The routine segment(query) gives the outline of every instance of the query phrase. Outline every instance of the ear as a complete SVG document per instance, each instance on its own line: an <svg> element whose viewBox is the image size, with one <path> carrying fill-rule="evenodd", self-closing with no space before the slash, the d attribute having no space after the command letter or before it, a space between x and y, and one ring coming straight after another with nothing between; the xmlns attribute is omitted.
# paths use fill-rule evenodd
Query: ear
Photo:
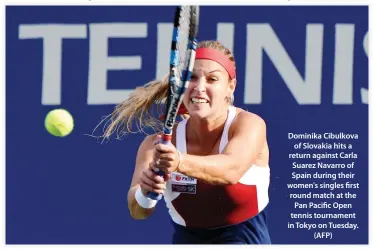
<svg viewBox="0 0 373 249"><path fill-rule="evenodd" d="M228 91L230 97L233 93L234 93L237 81L235 77L234 80L233 78L230 82L229 80L228 87Z"/></svg>

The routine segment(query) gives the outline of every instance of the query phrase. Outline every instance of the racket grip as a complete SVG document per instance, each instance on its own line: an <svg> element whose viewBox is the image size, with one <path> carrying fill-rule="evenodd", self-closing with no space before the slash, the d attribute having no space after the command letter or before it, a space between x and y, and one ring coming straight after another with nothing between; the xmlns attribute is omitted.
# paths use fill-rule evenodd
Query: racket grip
<svg viewBox="0 0 373 249"><path fill-rule="evenodd" d="M155 200L160 200L162 199L162 195L160 194L155 193L153 192L149 192L148 195L149 198ZM164 172L160 170L156 171L152 171L156 174L162 177L164 177Z"/></svg>
<svg viewBox="0 0 373 249"><path fill-rule="evenodd" d="M171 135L169 135L163 134L159 142L166 145L171 144ZM154 200L159 200L163 197L161 196L163 195L152 192L149 192L148 195L148 197ZM158 171L154 171L154 173L162 177L164 177L164 172L163 172L159 170Z"/></svg>

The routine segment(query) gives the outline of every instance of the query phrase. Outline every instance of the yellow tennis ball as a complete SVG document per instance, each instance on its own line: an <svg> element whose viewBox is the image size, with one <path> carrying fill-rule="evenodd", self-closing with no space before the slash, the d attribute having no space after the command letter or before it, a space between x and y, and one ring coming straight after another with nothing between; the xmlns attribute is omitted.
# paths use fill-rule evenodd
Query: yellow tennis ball
<svg viewBox="0 0 373 249"><path fill-rule="evenodd" d="M53 135L59 137L64 137L70 134L72 131L74 127L74 122L73 118L70 113L66 110L62 109L56 109L51 111L47 114L47 115L45 119L45 127L48 132Z"/></svg>

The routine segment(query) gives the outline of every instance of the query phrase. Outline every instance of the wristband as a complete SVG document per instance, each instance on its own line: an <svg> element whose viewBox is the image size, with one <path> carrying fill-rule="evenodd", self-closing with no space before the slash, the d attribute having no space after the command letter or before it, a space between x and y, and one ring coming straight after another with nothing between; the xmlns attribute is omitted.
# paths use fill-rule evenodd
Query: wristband
<svg viewBox="0 0 373 249"><path fill-rule="evenodd" d="M141 190L141 187L140 187L136 190L135 194L135 198L137 202L142 208L149 209L155 207L158 201L159 200L154 200L145 196L144 195Z"/></svg>

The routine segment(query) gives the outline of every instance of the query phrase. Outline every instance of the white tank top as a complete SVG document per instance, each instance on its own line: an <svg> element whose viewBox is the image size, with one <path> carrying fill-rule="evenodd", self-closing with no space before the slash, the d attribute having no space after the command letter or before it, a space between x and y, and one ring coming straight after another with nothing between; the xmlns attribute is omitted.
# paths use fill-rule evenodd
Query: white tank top
<svg viewBox="0 0 373 249"><path fill-rule="evenodd" d="M175 192L172 191L171 181L167 181L164 197L167 206L172 219L176 223L183 226L195 225L200 227L206 225L210 219L211 226L224 226L241 222L256 215L266 207L269 201L268 192L270 177L270 171L269 167L260 167L254 164L243 176L236 185L218 186L209 186L204 183L197 183L197 192L195 195L191 194ZM242 191L240 194L247 203L241 209L236 211L237 215L234 213L214 213L214 208L219 209L229 201L231 197L227 196L225 202L220 202L216 200L207 200L210 196L221 195L221 188L225 188L222 193L229 192ZM236 107L230 106L228 112L228 116L224 128L219 146L219 154L223 151L229 140L228 135L229 129L236 115ZM187 153L186 134L186 126L188 119L185 119L178 124L176 136L176 147L182 153ZM171 178L177 175L181 173L172 173ZM212 191L207 194L200 191ZM209 209L206 209L205 205L210 205ZM227 207L227 210L231 210L233 207ZM206 204L200 204L206 200ZM218 199L224 199L219 196ZM204 223L199 224L202 220ZM242 200L237 201L242 202Z"/></svg>

